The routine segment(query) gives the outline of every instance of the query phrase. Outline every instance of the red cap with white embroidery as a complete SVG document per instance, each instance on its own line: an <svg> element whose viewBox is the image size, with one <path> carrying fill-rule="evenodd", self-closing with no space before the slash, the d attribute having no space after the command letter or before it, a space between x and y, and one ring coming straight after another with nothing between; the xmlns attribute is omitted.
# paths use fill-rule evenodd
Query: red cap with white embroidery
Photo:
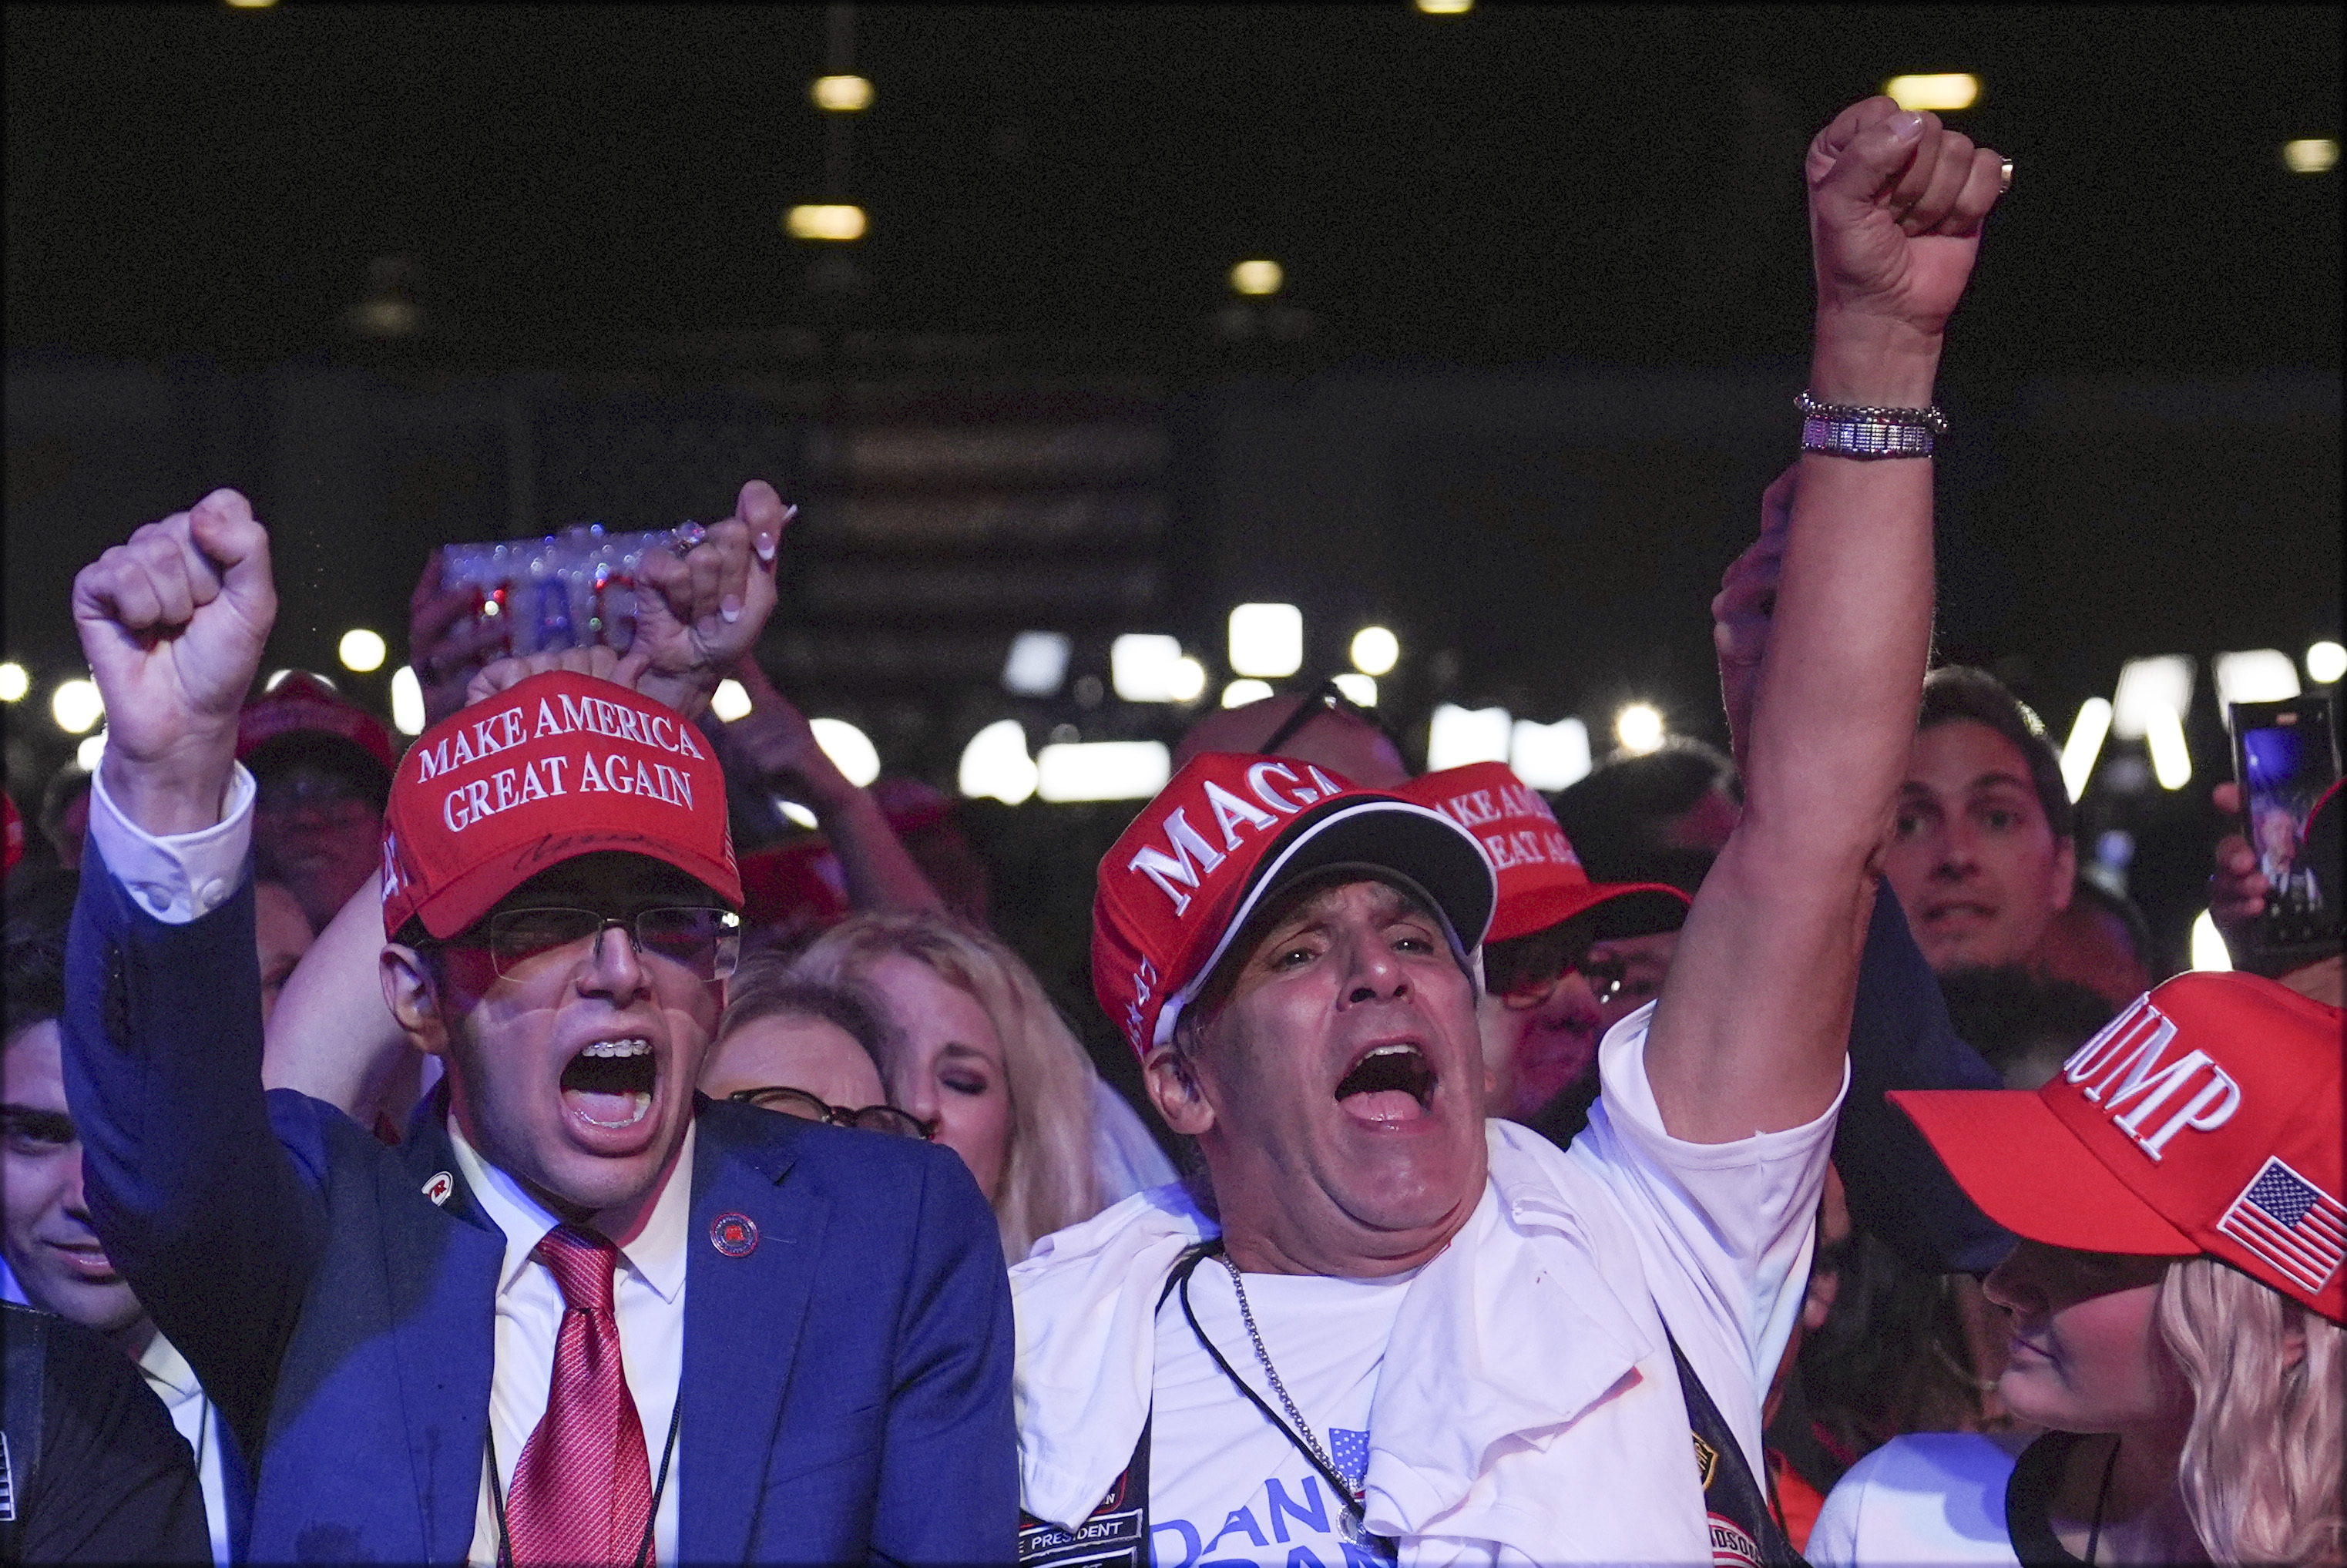
<svg viewBox="0 0 2347 1568"><path fill-rule="evenodd" d="M306 671L291 670L260 696L248 702L239 714L236 756L244 761L264 743L283 735L302 733L328 735L355 746L389 772L394 766L395 748L391 730L383 721L341 694L327 680Z"/></svg>
<svg viewBox="0 0 2347 1568"><path fill-rule="evenodd" d="M471 925L521 883L561 861L597 851L625 851L661 859L692 876L737 910L743 904L721 767L692 724L668 707L620 685L574 672L551 671L468 706L416 739L400 762L384 815L384 918L387 936L415 917L433 937L448 938Z"/></svg>
<svg viewBox="0 0 2347 1568"><path fill-rule="evenodd" d="M1593 909L1604 909L1599 938L1622 938L1677 929L1691 902L1681 889L1657 883L1598 884L1590 878L1545 801L1501 763L1485 762L1425 774L1402 786L1399 793L1443 813L1471 832L1491 862L1498 878L1498 904L1486 941L1499 942L1542 930Z"/></svg>
<svg viewBox="0 0 2347 1568"><path fill-rule="evenodd" d="M1092 962L1095 992L1103 1009L1141 1056L1171 1037L1174 1024L1246 922L1271 892L1300 876L1342 866L1393 882L1417 893L1445 920L1462 964L1482 941L1496 896L1491 867L1473 838L1452 819L1399 794L1358 788L1313 764L1293 758L1212 753L1191 758L1131 824L1101 863L1095 905Z"/></svg>
<svg viewBox="0 0 2347 1568"><path fill-rule="evenodd" d="M2152 989L2079 1049L2040 1091L1899 1091L1889 1097L1919 1125L1958 1183L1988 1216L2020 1235L2066 1249L2158 1255L2212 1255L2332 1320L2347 1324L2347 1207L2342 1207L2342 1011L2253 975L2202 972L2179 976Z"/></svg>

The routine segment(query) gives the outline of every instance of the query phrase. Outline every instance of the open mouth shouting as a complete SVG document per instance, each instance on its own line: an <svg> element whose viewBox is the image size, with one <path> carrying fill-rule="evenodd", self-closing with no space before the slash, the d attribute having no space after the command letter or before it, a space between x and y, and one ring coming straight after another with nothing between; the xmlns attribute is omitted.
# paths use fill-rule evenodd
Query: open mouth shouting
<svg viewBox="0 0 2347 1568"><path fill-rule="evenodd" d="M651 1040L641 1034L591 1041L569 1061L560 1077L560 1091L566 1112L593 1128L618 1131L637 1127L650 1115L660 1072Z"/></svg>
<svg viewBox="0 0 2347 1568"><path fill-rule="evenodd" d="M1356 1120L1373 1124L1392 1124L1419 1120L1429 1114L1439 1078L1422 1049L1415 1040L1399 1040L1373 1045L1358 1057L1336 1086L1335 1097L1342 1108Z"/></svg>

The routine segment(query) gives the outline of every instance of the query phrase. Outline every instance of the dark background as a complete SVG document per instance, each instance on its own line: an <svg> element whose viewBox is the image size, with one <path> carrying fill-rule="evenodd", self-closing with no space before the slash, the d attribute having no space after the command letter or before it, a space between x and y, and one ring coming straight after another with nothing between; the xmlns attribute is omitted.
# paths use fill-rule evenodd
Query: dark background
<svg viewBox="0 0 2347 1568"><path fill-rule="evenodd" d="M1621 700L1655 701L1677 731L1720 739L1704 605L1794 443L1809 302L1799 155L1818 126L1899 71L1971 70L1985 95L1954 122L2017 161L1942 373L1942 651L1999 669L2061 734L2129 656L2184 651L2201 661L2191 789L2169 796L2119 765L2088 794L2087 824L2133 835L2132 886L2178 961L2216 825L2204 786L2229 771L2205 661L2339 634L2340 177L2290 173L2280 143L2340 130L2337 7L1479 7L1439 19L1406 6L377 7L289 2L274 7L6 7L7 653L35 669L34 699L8 711L10 791L24 802L70 748L46 716L47 689L75 667L65 585L105 543L225 482L245 487L276 533L287 600L272 660L329 668L343 627L374 625L402 658L405 600L428 547L601 518L626 527L717 516L753 473L805 504L765 662L805 706L863 724L890 767L949 787L960 744L993 717L1100 738L1178 732L1179 711L1006 698L994 681L1014 630L1069 630L1086 672L1117 630L1173 630L1214 669L1227 606L1255 597L1301 603L1322 666L1370 619L1402 633L1387 717L1417 747L1436 700L1585 718L1601 743ZM1079 991L1084 869L1122 808L977 810L1005 866L1005 924L1060 935L1054 984ZM823 197L861 202L872 229L844 254L789 241L781 212ZM809 106L805 83L830 66L870 76L876 103L845 126ZM415 305L418 330L387 340L354 332L347 313L385 288ZM1276 301L1235 302L1228 268L1260 254L1287 272Z"/></svg>

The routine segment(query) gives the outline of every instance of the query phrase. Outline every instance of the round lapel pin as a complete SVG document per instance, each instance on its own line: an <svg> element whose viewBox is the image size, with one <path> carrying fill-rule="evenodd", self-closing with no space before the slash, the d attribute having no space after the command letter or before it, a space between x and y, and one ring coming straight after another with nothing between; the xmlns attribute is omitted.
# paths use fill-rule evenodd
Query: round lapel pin
<svg viewBox="0 0 2347 1568"><path fill-rule="evenodd" d="M747 1215L737 1212L728 1212L716 1216L711 1225L710 1236L712 1244L720 1254L729 1257L743 1257L750 1255L758 1245L759 1233L755 1223Z"/></svg>
<svg viewBox="0 0 2347 1568"><path fill-rule="evenodd" d="M436 1173L425 1183L421 1190L424 1195L436 1205L445 1205L454 1190L455 1183L453 1175L450 1172L444 1170Z"/></svg>

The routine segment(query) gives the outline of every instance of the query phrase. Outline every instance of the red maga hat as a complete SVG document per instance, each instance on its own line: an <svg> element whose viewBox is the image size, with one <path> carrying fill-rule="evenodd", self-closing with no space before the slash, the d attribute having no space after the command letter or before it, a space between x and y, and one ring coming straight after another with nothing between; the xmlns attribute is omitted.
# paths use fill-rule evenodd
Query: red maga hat
<svg viewBox="0 0 2347 1568"><path fill-rule="evenodd" d="M1498 904L1485 940L1496 943L1542 930L1602 906L1604 911L1601 938L1630 937L1678 928L1691 902L1681 889L1657 883L1606 884L1591 880L1543 798L1519 780L1507 764L1489 761L1425 774L1400 787L1399 794L1438 810L1468 830L1491 861L1497 876Z"/></svg>
<svg viewBox="0 0 2347 1568"><path fill-rule="evenodd" d="M2347 1324L2347 1208L2342 1208L2342 1011L2249 974L2198 972L2173 978L2139 999L2072 1056L2040 1091L1905 1091L1889 1097L1920 1126L1957 1182L1987 1215L2018 1235L2052 1245L2090 1251L2179 1256L2210 1254L2332 1319Z"/></svg>
<svg viewBox="0 0 2347 1568"><path fill-rule="evenodd" d="M389 727L380 719L344 697L323 678L303 671L291 671L261 695L249 702L239 714L236 756L246 761L260 745L285 734L303 732L327 734L359 747L387 773L394 769L395 750Z"/></svg>
<svg viewBox="0 0 2347 1568"><path fill-rule="evenodd" d="M598 851L625 851L661 859L695 877L737 910L743 902L720 764L692 723L666 706L616 683L569 671L538 674L466 708L419 737L400 762L384 815L384 918L387 936L415 917L436 938L452 936L474 923L521 882L561 861Z"/></svg>
<svg viewBox="0 0 2347 1568"><path fill-rule="evenodd" d="M1448 817L1398 794L1361 789L1308 762L1285 757L1210 753L1190 759L1127 828L1100 865L1092 962L1096 996L1139 1055L1170 1038L1175 1022L1250 917L1274 889L1300 876L1343 865L1416 889L1447 923L1462 962L1481 942L1496 897L1491 867L1472 838Z"/></svg>

